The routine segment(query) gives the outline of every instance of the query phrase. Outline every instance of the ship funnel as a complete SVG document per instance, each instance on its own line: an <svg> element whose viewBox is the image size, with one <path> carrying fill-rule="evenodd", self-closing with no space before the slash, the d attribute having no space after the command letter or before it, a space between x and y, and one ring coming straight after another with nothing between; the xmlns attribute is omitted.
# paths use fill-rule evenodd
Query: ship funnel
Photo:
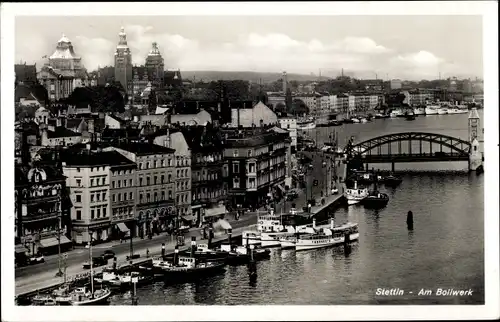
<svg viewBox="0 0 500 322"><path fill-rule="evenodd" d="M334 218L331 218L330 221L330 229L332 229L333 231L334 227Z"/></svg>

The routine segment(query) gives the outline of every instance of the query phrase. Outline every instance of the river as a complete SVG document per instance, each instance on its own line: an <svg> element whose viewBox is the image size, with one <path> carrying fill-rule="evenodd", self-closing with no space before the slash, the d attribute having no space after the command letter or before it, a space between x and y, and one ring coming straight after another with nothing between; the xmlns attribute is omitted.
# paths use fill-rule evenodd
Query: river
<svg viewBox="0 0 500 322"><path fill-rule="evenodd" d="M226 273L194 283L164 287L162 282L138 288L137 293L140 305L187 305L202 304L225 305L258 304L313 304L317 305L368 304L484 304L484 176L465 172L444 172L408 173L402 175L404 181L395 189L380 187L391 196L388 206L380 211L368 210L360 206L339 209L335 214L337 222L351 221L359 223L360 241L352 246L351 254L346 255L342 247L301 252L290 250L272 249L271 259L257 264L257 282L250 283L247 266L228 267ZM339 131L339 144L345 144L345 139L354 136L357 142L381 135L409 131L439 133L467 139L467 114L462 115L422 116L411 122L403 119L384 119L365 124L351 124L333 128L319 128L311 132L311 137L325 141L333 130ZM467 165L459 162L397 165L396 169L449 170L467 169ZM462 296L442 296L435 294L438 289L472 290L472 295ZM111 305L131 305L130 293L112 295ZM377 296L377 289L402 289L405 295L393 296ZM414 231L408 231L406 225L406 214L410 209L414 215ZM433 295L417 295L422 290L431 290Z"/></svg>

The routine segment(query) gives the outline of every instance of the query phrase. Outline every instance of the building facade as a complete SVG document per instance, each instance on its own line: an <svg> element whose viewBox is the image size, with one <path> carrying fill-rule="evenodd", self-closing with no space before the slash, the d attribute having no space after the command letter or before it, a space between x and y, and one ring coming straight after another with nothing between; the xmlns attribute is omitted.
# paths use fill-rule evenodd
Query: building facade
<svg viewBox="0 0 500 322"><path fill-rule="evenodd" d="M241 134L237 134L227 137L224 154L227 164L224 169L224 174L228 181L228 190L229 202L233 208L246 208L257 209L273 199L283 196L285 192L285 180L287 173L287 164L289 161L290 141L288 133L278 133L268 130L254 129L256 130L246 132L242 138Z"/></svg>
<svg viewBox="0 0 500 322"><path fill-rule="evenodd" d="M164 75L165 71L164 60L162 57L156 42L152 42L152 47L147 56L145 62L145 67L146 67L149 79L154 87L157 88L163 87L164 83Z"/></svg>
<svg viewBox="0 0 500 322"><path fill-rule="evenodd" d="M136 215L138 234L142 237L176 227L178 220L174 202L175 190L175 175L174 150L166 147L146 142L129 142L121 144L119 143L103 150L109 151L113 150L116 151L137 164L136 177L136 186L137 190L136 205Z"/></svg>
<svg viewBox="0 0 500 322"><path fill-rule="evenodd" d="M136 174L137 164L122 156L122 162L118 163L110 164L110 187L109 192L110 198L111 220L111 239L121 239L125 237L136 236L137 232L137 227L135 218L136 210L136 200L137 190L135 185L136 181Z"/></svg>
<svg viewBox="0 0 500 322"><path fill-rule="evenodd" d="M132 80L132 68L133 70L132 61L132 55L127 43L126 33L122 26L119 36L119 42L116 48L115 54L114 67L114 77L115 81L120 82L126 92L130 92L129 84Z"/></svg>
<svg viewBox="0 0 500 322"><path fill-rule="evenodd" d="M278 118L276 114L267 106L263 102L259 102L253 106L248 106L245 108L233 108L231 111L232 120L231 123L231 127L237 127L241 126L245 128L260 127L272 124L277 124Z"/></svg>
<svg viewBox="0 0 500 322"><path fill-rule="evenodd" d="M70 205L64 201L67 199L66 180L60 164L54 163L50 164L42 163L39 159L32 162L24 162L15 166L15 224L16 258L20 255L30 256L39 253L58 253L59 235L62 249L65 250L71 247L71 242L67 237L70 225L69 214Z"/></svg>
<svg viewBox="0 0 500 322"><path fill-rule="evenodd" d="M297 119L293 117L284 117L278 119L280 127L288 131L290 136L291 142L290 142L292 149L296 149L297 147Z"/></svg>
<svg viewBox="0 0 500 322"><path fill-rule="evenodd" d="M85 86L87 85L88 77L87 73L81 61L81 57L75 54L72 43L64 34L60 40L59 40L54 53L49 58L49 62L43 66L37 76L38 81L47 89L49 99L53 101L68 97L73 92L74 88Z"/></svg>

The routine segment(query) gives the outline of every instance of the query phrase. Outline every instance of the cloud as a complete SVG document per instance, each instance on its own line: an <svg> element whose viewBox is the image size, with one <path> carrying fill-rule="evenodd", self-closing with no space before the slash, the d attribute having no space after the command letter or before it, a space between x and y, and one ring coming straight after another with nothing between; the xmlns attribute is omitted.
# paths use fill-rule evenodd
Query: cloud
<svg viewBox="0 0 500 322"><path fill-rule="evenodd" d="M308 39L295 39L283 33L256 33L252 32L240 35L234 39L223 42L205 42L200 39L189 38L179 34L165 33L150 26L126 25L125 30L134 65L143 65L153 43L156 42L164 59L166 68L178 68L182 70L206 70L279 72L285 70L291 73L316 73L321 69L323 75L335 76L339 74L341 69L358 77L374 78L376 73L381 77L389 74L391 78L400 78L415 79L436 77L441 71L443 74L461 71L461 67L438 56L427 50L412 52L400 52L395 48L391 48L368 37L347 37L325 41L312 37ZM76 54L80 55L85 66L89 71L94 70L99 66L113 66L114 54L118 39L117 32L113 38L77 36L72 39ZM23 38L22 42L16 44L16 57L21 57L28 62L33 61L40 63L41 56L51 54L55 49L57 38L48 41L34 34Z"/></svg>

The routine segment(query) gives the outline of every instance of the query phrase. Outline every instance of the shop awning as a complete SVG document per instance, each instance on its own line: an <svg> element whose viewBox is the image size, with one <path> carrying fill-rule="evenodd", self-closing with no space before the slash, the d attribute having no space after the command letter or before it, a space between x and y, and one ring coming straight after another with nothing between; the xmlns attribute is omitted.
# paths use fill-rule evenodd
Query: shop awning
<svg viewBox="0 0 500 322"><path fill-rule="evenodd" d="M194 217L191 213L191 215L184 215L183 214L182 219L186 221L191 221L195 218Z"/></svg>
<svg viewBox="0 0 500 322"><path fill-rule="evenodd" d="M15 246L15 253L24 253L28 252L28 250L24 245L20 244L16 245Z"/></svg>
<svg viewBox="0 0 500 322"><path fill-rule="evenodd" d="M125 223L121 222L122 223L118 223L116 224L118 228L121 232L125 233L129 232L129 230L127 226L126 227Z"/></svg>
<svg viewBox="0 0 500 322"><path fill-rule="evenodd" d="M218 216L226 213L227 211L225 206L221 206L217 207L205 209L205 213L204 217L207 217Z"/></svg>
<svg viewBox="0 0 500 322"><path fill-rule="evenodd" d="M58 238L56 237L52 237L48 238L40 240L40 242L41 246L45 248L52 247L58 245ZM62 235L60 241L61 245L69 243L71 243L71 242L66 236Z"/></svg>

